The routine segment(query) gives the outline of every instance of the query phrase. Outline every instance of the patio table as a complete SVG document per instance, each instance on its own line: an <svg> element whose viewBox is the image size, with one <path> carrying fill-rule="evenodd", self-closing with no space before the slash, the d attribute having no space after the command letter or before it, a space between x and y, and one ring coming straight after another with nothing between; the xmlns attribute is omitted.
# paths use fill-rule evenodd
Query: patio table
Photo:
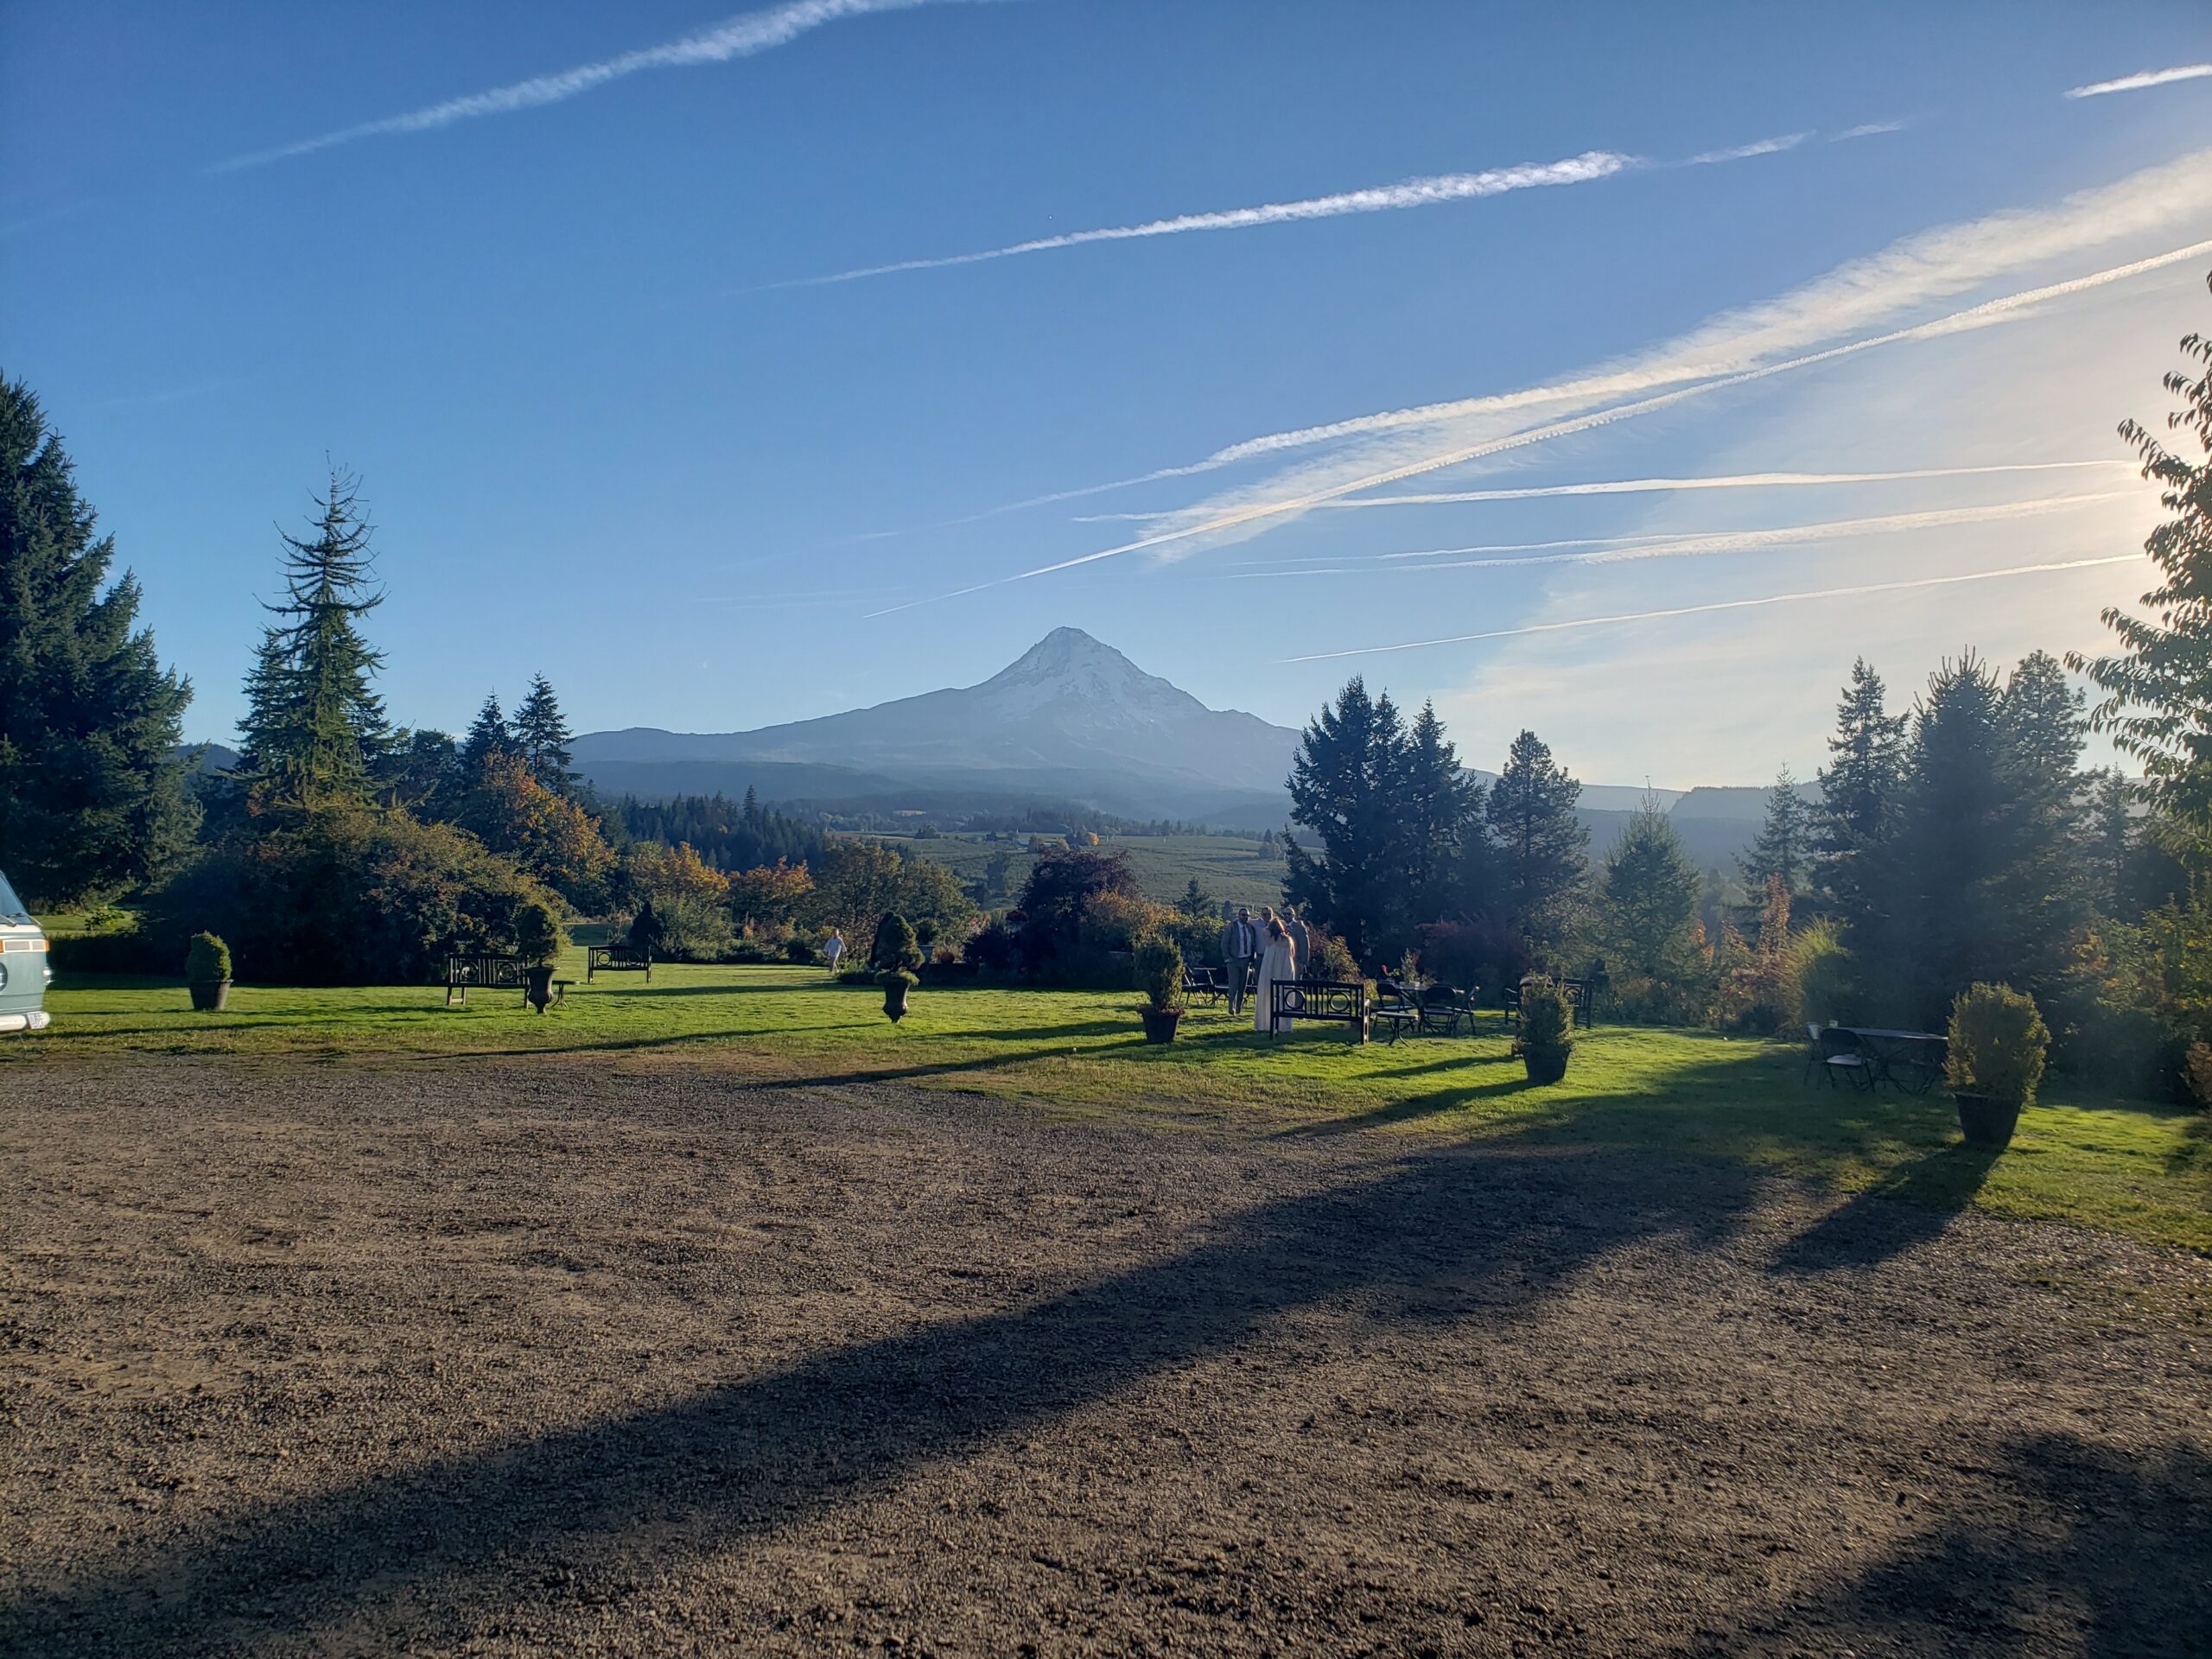
<svg viewBox="0 0 2212 1659"><path fill-rule="evenodd" d="M1881 1028L1840 1027L1853 1035L1871 1068L1872 1084L1887 1082L1898 1090L1917 1095L1926 1093L1943 1073L1948 1039L1942 1034L1919 1031Z"/></svg>

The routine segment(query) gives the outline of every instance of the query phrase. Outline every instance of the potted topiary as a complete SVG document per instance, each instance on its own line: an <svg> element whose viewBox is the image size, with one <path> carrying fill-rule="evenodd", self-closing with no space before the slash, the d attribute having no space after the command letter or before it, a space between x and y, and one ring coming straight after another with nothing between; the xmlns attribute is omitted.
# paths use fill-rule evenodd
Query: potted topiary
<svg viewBox="0 0 2212 1659"><path fill-rule="evenodd" d="M916 975L902 967L885 969L878 977L884 992L884 1013L895 1024L901 1020L908 1010L907 1005L909 994L918 982Z"/></svg>
<svg viewBox="0 0 2212 1659"><path fill-rule="evenodd" d="M2010 1143L2022 1107L2032 1103L2044 1067L2049 1033L2032 998L2007 986L1976 983L1955 999L1948 1027L1946 1076L1957 1107L1962 1135L1969 1144L1999 1149Z"/></svg>
<svg viewBox="0 0 2212 1659"><path fill-rule="evenodd" d="M225 1010L232 979L232 962L227 946L221 938L206 931L194 935L188 944L186 974L193 1009L203 1012Z"/></svg>
<svg viewBox="0 0 2212 1659"><path fill-rule="evenodd" d="M1534 976L1523 980L1520 991L1520 1034L1514 1049L1522 1058L1528 1081L1536 1084L1555 1084L1563 1077L1573 1046L1573 1007L1563 990L1550 977Z"/></svg>
<svg viewBox="0 0 2212 1659"><path fill-rule="evenodd" d="M1164 1045L1173 1041L1184 1008L1182 999L1185 960L1174 939L1156 936L1143 939L1134 953L1136 987L1146 995L1147 1003L1139 1009L1147 1042Z"/></svg>
<svg viewBox="0 0 2212 1659"><path fill-rule="evenodd" d="M541 1014L551 1001L550 983L554 972L553 962L565 944L558 922L545 906L534 902L523 906L516 917L515 933L518 953L525 963L525 996L532 1008Z"/></svg>

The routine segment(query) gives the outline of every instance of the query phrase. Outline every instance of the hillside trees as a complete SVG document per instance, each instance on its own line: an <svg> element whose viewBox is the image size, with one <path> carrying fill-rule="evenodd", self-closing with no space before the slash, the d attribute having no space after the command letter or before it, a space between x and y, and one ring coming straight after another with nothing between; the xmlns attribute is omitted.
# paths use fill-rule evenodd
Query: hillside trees
<svg viewBox="0 0 2212 1659"><path fill-rule="evenodd" d="M512 721L512 741L537 782L555 794L565 796L572 791L576 779L569 768L573 757L574 735L563 715L555 690L543 673L533 674L529 689Z"/></svg>
<svg viewBox="0 0 2212 1659"><path fill-rule="evenodd" d="M1605 860L1601 887L1606 908L1605 935L1616 957L1613 972L1649 980L1677 981L1690 976L1697 948L1696 926L1700 881L1665 812L1649 799L1632 816L1622 836Z"/></svg>
<svg viewBox="0 0 2212 1659"><path fill-rule="evenodd" d="M1849 683L1839 705L1836 728L1828 742L1831 763L1821 773L1822 799L1813 826L1817 881L1862 947L1872 943L1878 926L1866 866L1888 834L1897 806L1906 718L1887 714L1884 681L1861 657L1854 662Z"/></svg>
<svg viewBox="0 0 2212 1659"><path fill-rule="evenodd" d="M114 539L98 536L95 513L77 492L72 463L34 393L22 383L0 379L0 849L10 874L32 903L48 906L111 898L167 872L188 849L198 818L176 747L191 688L182 677L161 667L150 632L136 626L141 589L129 571L111 582Z"/></svg>
<svg viewBox="0 0 2212 1659"><path fill-rule="evenodd" d="M1344 938L1357 959L1365 963L1403 948L1409 925L1408 801L1405 795L1406 742L1402 722L1388 695L1371 699L1362 679L1355 676L1306 728L1288 784L1295 819L1313 830L1321 855L1314 859L1293 838L1286 837L1286 899Z"/></svg>
<svg viewBox="0 0 2212 1659"><path fill-rule="evenodd" d="M1769 879L1779 879L1793 896L1806 889L1812 868L1813 810L1802 794L1787 765L1778 772L1769 794L1766 812L1757 840L1738 859L1738 875L1746 892L1764 896Z"/></svg>
<svg viewBox="0 0 2212 1659"><path fill-rule="evenodd" d="M283 596L264 607L279 620L266 630L247 683L249 710L241 727L244 747L239 770L257 804L264 808L305 808L367 798L373 760L383 752L389 733L382 702L372 685L384 658L368 645L360 630L360 620L383 602L382 591L370 591L373 577L372 528L360 512L356 477L333 468L310 540L282 532Z"/></svg>

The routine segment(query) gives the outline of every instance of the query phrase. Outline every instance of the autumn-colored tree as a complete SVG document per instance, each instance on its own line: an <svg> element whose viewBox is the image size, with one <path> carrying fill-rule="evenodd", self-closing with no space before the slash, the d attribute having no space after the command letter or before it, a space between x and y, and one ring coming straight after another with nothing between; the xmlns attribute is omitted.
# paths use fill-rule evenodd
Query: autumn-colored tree
<svg viewBox="0 0 2212 1659"><path fill-rule="evenodd" d="M639 842L627 849L621 860L619 879L633 906L650 904L659 931L659 952L675 959L714 960L726 954L734 942L728 908L729 879L706 863L687 842L672 849L655 842Z"/></svg>
<svg viewBox="0 0 2212 1659"><path fill-rule="evenodd" d="M462 804L458 821L493 851L507 855L583 912L601 910L607 903L616 857L594 820L575 802L555 793L535 776L530 762L518 753L509 753L493 756Z"/></svg>
<svg viewBox="0 0 2212 1659"><path fill-rule="evenodd" d="M773 866L762 866L732 874L728 880L728 904L739 928L748 934L763 926L787 925L795 921L816 887L807 866L779 860Z"/></svg>

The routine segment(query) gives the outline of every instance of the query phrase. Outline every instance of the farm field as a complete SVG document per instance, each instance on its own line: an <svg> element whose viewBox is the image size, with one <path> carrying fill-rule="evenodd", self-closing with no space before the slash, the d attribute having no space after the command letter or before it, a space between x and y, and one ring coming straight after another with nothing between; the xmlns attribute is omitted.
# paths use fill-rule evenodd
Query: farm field
<svg viewBox="0 0 2212 1659"><path fill-rule="evenodd" d="M1147 896L1163 904L1180 899L1192 878L1216 899L1254 906L1281 904L1282 858L1254 838L1209 836L1102 836L1101 849L1124 851ZM1010 856L1008 894L1018 895L1034 858L1027 850L1027 836L994 842L963 835L918 838L873 835L866 837L894 848L904 856L928 858L948 866L965 882L982 879L992 857L1001 851Z"/></svg>

